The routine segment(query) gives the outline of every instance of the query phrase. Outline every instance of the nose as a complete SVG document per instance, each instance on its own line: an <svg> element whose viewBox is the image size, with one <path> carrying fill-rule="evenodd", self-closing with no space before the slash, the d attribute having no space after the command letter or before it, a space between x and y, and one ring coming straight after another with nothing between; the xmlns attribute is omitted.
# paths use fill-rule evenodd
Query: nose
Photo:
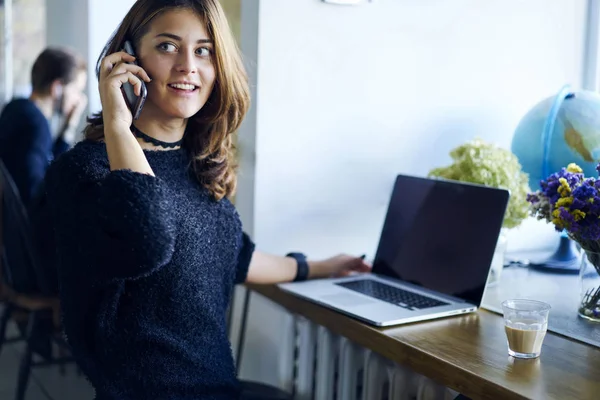
<svg viewBox="0 0 600 400"><path fill-rule="evenodd" d="M186 74L194 74L197 72L196 61L196 57L193 50L185 50L180 52L177 62L176 68L178 72Z"/></svg>

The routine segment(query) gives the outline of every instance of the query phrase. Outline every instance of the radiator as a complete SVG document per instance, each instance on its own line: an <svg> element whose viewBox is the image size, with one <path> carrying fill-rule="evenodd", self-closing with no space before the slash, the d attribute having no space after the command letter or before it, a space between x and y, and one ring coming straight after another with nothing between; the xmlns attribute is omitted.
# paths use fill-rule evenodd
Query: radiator
<svg viewBox="0 0 600 400"><path fill-rule="evenodd" d="M295 400L449 400L457 398L457 393L374 353L367 349L363 348L343 337L333 334L325 328L314 324L302 317L296 316L295 321L295 339L293 388Z"/></svg>

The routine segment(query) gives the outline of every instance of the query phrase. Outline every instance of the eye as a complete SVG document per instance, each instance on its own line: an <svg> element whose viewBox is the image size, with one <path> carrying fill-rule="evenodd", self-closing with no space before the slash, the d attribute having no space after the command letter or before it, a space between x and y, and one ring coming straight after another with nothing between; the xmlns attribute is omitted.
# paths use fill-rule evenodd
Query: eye
<svg viewBox="0 0 600 400"><path fill-rule="evenodd" d="M172 52L176 50L176 46L174 44L167 42L165 42L160 44L156 47L160 50L166 52Z"/></svg>
<svg viewBox="0 0 600 400"><path fill-rule="evenodd" d="M198 55L199 55L203 57L207 57L211 55L211 49L207 47L202 47L197 50Z"/></svg>

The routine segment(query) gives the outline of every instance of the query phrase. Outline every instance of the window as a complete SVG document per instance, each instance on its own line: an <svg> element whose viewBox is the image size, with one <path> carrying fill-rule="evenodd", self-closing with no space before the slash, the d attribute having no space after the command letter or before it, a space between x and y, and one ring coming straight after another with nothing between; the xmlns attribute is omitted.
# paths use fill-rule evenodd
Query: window
<svg viewBox="0 0 600 400"><path fill-rule="evenodd" d="M12 37L12 54L13 60L11 70L7 70L4 62L0 62L0 91L2 102L6 99L6 88L5 82L8 76L12 75L12 92L8 96L27 96L30 91L30 73L33 62L46 45L45 35L46 29L45 17L46 13L46 0L0 0L0 56L0 60L6 60L5 53L6 38L4 33L5 29L5 9L10 1L12 5L11 33Z"/></svg>
<svg viewBox="0 0 600 400"><path fill-rule="evenodd" d="M42 51L46 45L46 0L13 0L13 89L15 94L20 95L29 95L31 81L30 76L30 72L34 62L37 57Z"/></svg>

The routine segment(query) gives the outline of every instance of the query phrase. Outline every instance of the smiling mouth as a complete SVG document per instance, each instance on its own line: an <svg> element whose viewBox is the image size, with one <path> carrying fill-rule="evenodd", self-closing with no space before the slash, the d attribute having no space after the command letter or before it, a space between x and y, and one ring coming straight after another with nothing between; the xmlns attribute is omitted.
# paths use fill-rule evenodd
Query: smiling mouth
<svg viewBox="0 0 600 400"><path fill-rule="evenodd" d="M168 86L173 89L176 90L186 92L192 92L200 88L198 86L191 84L169 84Z"/></svg>

